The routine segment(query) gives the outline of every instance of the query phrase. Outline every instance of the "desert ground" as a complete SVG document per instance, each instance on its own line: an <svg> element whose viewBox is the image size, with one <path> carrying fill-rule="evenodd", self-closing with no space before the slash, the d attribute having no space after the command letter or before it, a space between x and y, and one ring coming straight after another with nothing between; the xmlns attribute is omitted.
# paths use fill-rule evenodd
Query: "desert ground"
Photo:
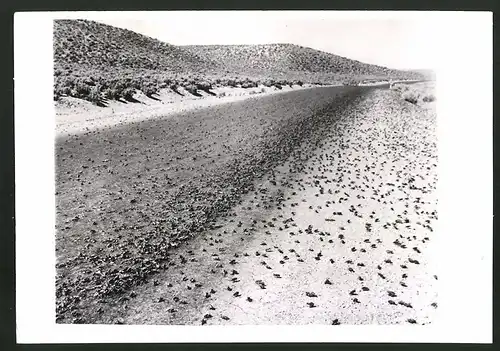
<svg viewBox="0 0 500 351"><path fill-rule="evenodd" d="M219 87L211 89L209 93L201 91L195 96L181 87L174 92L172 89L160 89L154 98L148 97L140 91L136 91L133 102L110 100L104 103L105 109L88 101L71 97L63 98L56 106L56 132L58 136L84 133L93 130L114 127L136 121L140 121L212 106L268 95L288 92L293 90L308 89L319 85L305 83L301 85L284 86L279 89L275 87L267 87L263 85L252 88L230 87Z"/></svg>
<svg viewBox="0 0 500 351"><path fill-rule="evenodd" d="M437 215L437 153L435 101L408 102L399 90L386 87L327 87L303 89L237 100L189 106L166 114L158 106L125 123L126 110L118 117L96 118L93 127L86 116L78 122L68 117L79 114L69 107L60 109L56 144L57 254L57 323L153 324L430 324L438 306L437 260L433 245ZM432 81L411 85L422 92L434 89Z"/></svg>

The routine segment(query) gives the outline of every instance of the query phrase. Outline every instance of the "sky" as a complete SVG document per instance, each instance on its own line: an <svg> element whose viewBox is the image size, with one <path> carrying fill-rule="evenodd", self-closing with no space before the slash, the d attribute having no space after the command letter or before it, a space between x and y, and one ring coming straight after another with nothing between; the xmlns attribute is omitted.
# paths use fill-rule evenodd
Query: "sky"
<svg viewBox="0 0 500 351"><path fill-rule="evenodd" d="M126 12L111 14L101 13L84 17L114 26L128 29L176 45L291 43L328 52L364 62L399 69L433 69L436 61L437 43L435 39L436 25L422 13L415 16L408 16L397 14L363 11L357 13L333 11L278 11L184 11L180 12L166 11L147 13L143 12L131 14Z"/></svg>

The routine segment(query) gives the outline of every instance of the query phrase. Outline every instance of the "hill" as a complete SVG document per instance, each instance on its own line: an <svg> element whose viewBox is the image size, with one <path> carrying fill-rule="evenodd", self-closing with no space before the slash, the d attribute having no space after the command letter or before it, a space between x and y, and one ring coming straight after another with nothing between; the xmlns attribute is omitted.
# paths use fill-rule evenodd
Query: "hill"
<svg viewBox="0 0 500 351"><path fill-rule="evenodd" d="M99 105L104 99L127 100L132 101L135 90L139 90L151 98L161 89L171 89L175 92L181 86L194 96L201 90L209 92L215 86L228 86L255 87L261 84L280 88L285 85L308 83L325 84L345 83L352 84L368 80L419 78L419 73L393 70L383 67L364 63L321 51L290 44L207 46L175 46L135 32L88 20L54 20L54 100L58 99L62 96L70 96L86 99Z"/></svg>
<svg viewBox="0 0 500 351"><path fill-rule="evenodd" d="M436 79L436 75L435 71L428 69L415 69L411 71L418 73L416 74L418 74L426 80L434 80Z"/></svg>
<svg viewBox="0 0 500 351"><path fill-rule="evenodd" d="M290 72L304 72L358 76L400 77L417 76L410 72L393 70L380 66L368 64L329 53L292 44L268 44L266 45L206 45L184 46L182 47L194 54L208 59L231 70L242 72L259 70L285 73Z"/></svg>
<svg viewBox="0 0 500 351"><path fill-rule="evenodd" d="M195 71L212 64L192 53L170 44L127 30L87 20L55 20L54 25L54 59L57 64L74 64L107 67L143 69L150 70L161 70L175 72Z"/></svg>

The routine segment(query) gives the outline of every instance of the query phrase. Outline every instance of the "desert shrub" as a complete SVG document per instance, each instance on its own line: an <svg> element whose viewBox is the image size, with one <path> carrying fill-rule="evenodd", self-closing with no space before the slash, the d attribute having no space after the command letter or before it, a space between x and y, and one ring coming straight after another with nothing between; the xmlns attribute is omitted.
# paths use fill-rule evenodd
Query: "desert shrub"
<svg viewBox="0 0 500 351"><path fill-rule="evenodd" d="M175 90L177 90L179 88L179 84L178 82L174 82L169 85L170 89Z"/></svg>
<svg viewBox="0 0 500 351"><path fill-rule="evenodd" d="M136 79L134 80L132 80L129 84L125 85L124 83L124 87L121 89L125 89L127 87L133 88L137 90L141 90L142 85L143 86L142 82Z"/></svg>
<svg viewBox="0 0 500 351"><path fill-rule="evenodd" d="M95 85L95 81L94 81L93 77L84 77L83 79L83 83L88 85L93 86Z"/></svg>
<svg viewBox="0 0 500 351"><path fill-rule="evenodd" d="M288 81L284 80L280 80L277 82L280 86L284 87L282 86L291 86L292 83Z"/></svg>
<svg viewBox="0 0 500 351"><path fill-rule="evenodd" d="M146 96L150 97L158 92L158 90L157 86L152 83L147 82L143 82L141 85L140 89Z"/></svg>
<svg viewBox="0 0 500 351"><path fill-rule="evenodd" d="M242 88L253 88L258 86L259 85L255 82L248 80L247 80L241 83L241 85Z"/></svg>
<svg viewBox="0 0 500 351"><path fill-rule="evenodd" d="M55 86L54 91L54 93L60 96L71 96L71 90L72 90L70 86L62 86L58 85L60 86Z"/></svg>
<svg viewBox="0 0 500 351"><path fill-rule="evenodd" d="M106 99L113 100L117 100L121 98L121 94L119 90L113 87L114 88L109 87L111 88L106 88L104 91L104 96Z"/></svg>
<svg viewBox="0 0 500 351"><path fill-rule="evenodd" d="M437 99L436 98L433 94L429 94L425 95L422 99L422 101L427 102L431 102Z"/></svg>
<svg viewBox="0 0 500 351"><path fill-rule="evenodd" d="M216 81L217 85L222 86L229 86L237 84L235 82L233 83L231 79L225 78L221 79L217 79Z"/></svg>
<svg viewBox="0 0 500 351"><path fill-rule="evenodd" d="M194 95L198 95L198 89L196 85L191 83L189 84L184 85L184 88L190 93Z"/></svg>
<svg viewBox="0 0 500 351"><path fill-rule="evenodd" d="M65 76L67 77L56 77L55 81L55 85L61 87L67 87L71 88L74 86L75 82L73 78L69 77Z"/></svg>
<svg viewBox="0 0 500 351"><path fill-rule="evenodd" d="M263 84L267 87L271 87L277 83L274 80L270 79L267 80L265 80Z"/></svg>
<svg viewBox="0 0 500 351"><path fill-rule="evenodd" d="M237 80L233 79L226 79L223 83L224 85L232 87L237 87L238 83Z"/></svg>
<svg viewBox="0 0 500 351"><path fill-rule="evenodd" d="M71 88L68 86L66 86L62 88L61 91L64 95L68 95L69 96L71 92Z"/></svg>
<svg viewBox="0 0 500 351"><path fill-rule="evenodd" d="M419 100L420 96L419 96L418 92L417 92L413 90L408 90L402 93L404 94L401 95L403 99L411 103L416 104Z"/></svg>
<svg viewBox="0 0 500 351"><path fill-rule="evenodd" d="M110 88L111 87L119 91L119 92L123 91L127 87L126 83L122 80L115 80L110 84Z"/></svg>
<svg viewBox="0 0 500 351"><path fill-rule="evenodd" d="M123 81L118 80L114 80L110 83L108 88L104 89L104 96L108 99L118 100L123 97L123 92L126 88L126 87Z"/></svg>
<svg viewBox="0 0 500 351"><path fill-rule="evenodd" d="M212 84L210 82L206 81L196 82L195 84L198 90L207 91L211 89L212 88Z"/></svg>
<svg viewBox="0 0 500 351"><path fill-rule="evenodd" d="M160 89L164 89L168 87L169 85L169 84L165 82L162 82L158 84L158 86Z"/></svg>
<svg viewBox="0 0 500 351"><path fill-rule="evenodd" d="M343 85L348 86L355 86L359 85L359 80L354 78L344 78L341 82Z"/></svg>
<svg viewBox="0 0 500 351"><path fill-rule="evenodd" d="M135 89L128 87L129 88L125 88L122 93L123 98L128 101L132 100L135 93Z"/></svg>
<svg viewBox="0 0 500 351"><path fill-rule="evenodd" d="M398 83L391 85L391 89L400 92L404 92L409 90L409 87L407 85L399 83Z"/></svg>
<svg viewBox="0 0 500 351"><path fill-rule="evenodd" d="M93 103L93 104L97 104L102 101L100 100L102 99L101 96L100 87L97 85L96 85L91 88L87 97L87 100Z"/></svg>
<svg viewBox="0 0 500 351"><path fill-rule="evenodd" d="M77 98L84 98L89 95L90 91L90 86L81 81L77 81L73 88L72 90L71 88L71 93L70 95Z"/></svg>

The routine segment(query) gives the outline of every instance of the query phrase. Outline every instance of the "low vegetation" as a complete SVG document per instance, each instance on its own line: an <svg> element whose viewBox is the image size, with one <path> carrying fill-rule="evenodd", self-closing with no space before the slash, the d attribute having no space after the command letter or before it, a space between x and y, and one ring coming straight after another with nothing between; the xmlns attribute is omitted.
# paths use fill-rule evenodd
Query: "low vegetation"
<svg viewBox="0 0 500 351"><path fill-rule="evenodd" d="M85 69L80 68L76 69L57 70L54 82L54 99L58 101L59 97L68 96L84 99L96 104L101 103L104 99L111 100L122 100L132 101L135 93L140 92L149 97L153 97L163 89L169 89L179 94L179 87L193 95L197 95L201 92L210 93L212 89L219 87L226 87L255 88L259 86L274 87L280 90L283 86L304 85L301 80L252 79L247 77L234 77L218 78L188 74L184 76L146 70L124 70L121 75L116 75L110 70L89 68Z"/></svg>
<svg viewBox="0 0 500 351"><path fill-rule="evenodd" d="M342 80L342 84L348 86L356 86L360 84L363 81L357 78L346 78Z"/></svg>
<svg viewBox="0 0 500 351"><path fill-rule="evenodd" d="M404 100L409 102L413 104L418 104L424 102L424 103L433 101L436 99L434 93L428 85L410 85L406 84L398 83L391 86L391 89L399 93Z"/></svg>

